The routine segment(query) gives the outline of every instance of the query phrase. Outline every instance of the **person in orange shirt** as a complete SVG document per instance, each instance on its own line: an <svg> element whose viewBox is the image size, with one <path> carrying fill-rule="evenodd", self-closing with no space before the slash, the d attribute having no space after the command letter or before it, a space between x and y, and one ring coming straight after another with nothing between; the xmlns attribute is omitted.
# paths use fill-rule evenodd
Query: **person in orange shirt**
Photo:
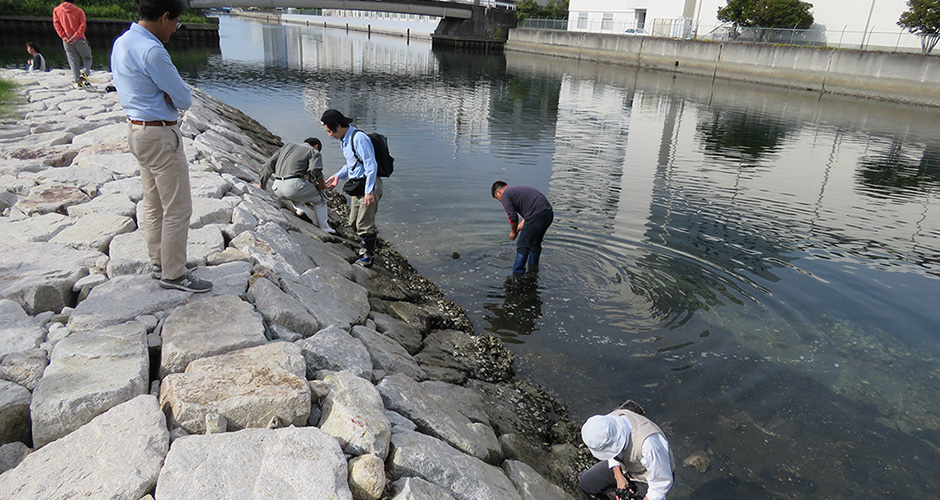
<svg viewBox="0 0 940 500"><path fill-rule="evenodd" d="M62 40L67 59L77 85L81 87L89 85L87 79L92 63L92 53L85 36L86 26L85 12L68 0L65 0L53 10L53 23L56 31ZM78 58L82 58L82 64L80 69Z"/></svg>

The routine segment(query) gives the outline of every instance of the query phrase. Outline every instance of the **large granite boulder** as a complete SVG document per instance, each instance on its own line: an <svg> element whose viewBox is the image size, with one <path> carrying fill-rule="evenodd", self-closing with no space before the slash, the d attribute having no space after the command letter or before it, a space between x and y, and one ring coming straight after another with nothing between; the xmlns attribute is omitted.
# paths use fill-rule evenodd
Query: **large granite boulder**
<svg viewBox="0 0 940 500"><path fill-rule="evenodd" d="M27 351L38 347L44 339L45 332L40 324L32 317L26 313L20 304L11 300L0 299L0 360L11 354Z"/></svg>
<svg viewBox="0 0 940 500"><path fill-rule="evenodd" d="M31 405L33 440L36 446L42 446L77 429L105 411L149 391L149 359L146 337L146 327L137 321L96 330L72 334L59 342L51 355L50 363L34 392Z"/></svg>
<svg viewBox="0 0 940 500"><path fill-rule="evenodd" d="M322 412L319 424L320 429L337 438L341 446L347 454L358 455L373 454L384 460L388 453L391 431L391 427L384 408L381 397L375 387L369 381L346 372L321 372L322 380L329 386L329 392L321 402L320 407Z"/></svg>
<svg viewBox="0 0 940 500"><path fill-rule="evenodd" d="M361 341L368 351L373 362L374 368L389 373L401 373L415 380L420 381L427 379L427 374L418 365L409 353L398 343L389 337L379 333L372 329L362 326L354 326L351 332L353 336Z"/></svg>
<svg viewBox="0 0 940 500"><path fill-rule="evenodd" d="M280 429L248 429L226 433L188 436L175 440L158 479L155 496L159 500L203 500L211 498L249 500L352 500L347 483L347 464L337 441L329 435L314 427L289 427Z"/></svg>
<svg viewBox="0 0 940 500"><path fill-rule="evenodd" d="M25 242L46 242L63 230L76 222L76 219L56 213L47 213L13 221L0 219L0 230L5 236L10 238L14 241ZM75 205L75 207L84 205Z"/></svg>
<svg viewBox="0 0 940 500"><path fill-rule="evenodd" d="M274 271L280 275L284 274L296 277L313 267L313 263L308 256L304 254L303 249L292 240L285 229L274 223L269 222L259 226L255 230L243 233L231 241L230 245L252 256L263 266Z"/></svg>
<svg viewBox="0 0 940 500"><path fill-rule="evenodd" d="M533 468L523 462L512 460L505 460L501 467L512 483L516 486L517 490L523 498L533 498L553 500L575 500L572 496L556 485L547 480L536 472Z"/></svg>
<svg viewBox="0 0 940 500"><path fill-rule="evenodd" d="M100 195L88 202L77 205L68 206L67 210L69 217L76 219L84 217L91 214L107 214L128 217L134 217L136 210L136 206L126 193L113 193L115 194Z"/></svg>
<svg viewBox="0 0 940 500"><path fill-rule="evenodd" d="M36 348L5 355L0 362L0 379L7 380L15 383L24 387L31 392L36 388L48 363L47 355L45 349Z"/></svg>
<svg viewBox="0 0 940 500"><path fill-rule="evenodd" d="M160 388L160 403L168 417L170 427L182 426L189 433L205 433L205 418L207 413L216 413L226 418L229 430L238 430L251 427L265 427L274 418L285 425L304 426L311 410L310 390L305 377L305 363L298 347L287 342L275 342L270 344L244 349L220 355L195 360L188 365L184 373L171 374L164 378Z"/></svg>
<svg viewBox="0 0 940 500"><path fill-rule="evenodd" d="M395 494L391 500L455 500L448 490L417 477L404 477L393 483L393 486Z"/></svg>
<svg viewBox="0 0 940 500"><path fill-rule="evenodd" d="M499 464L502 459L501 447L493 430L486 424L472 422L462 414L454 403L424 389L421 384L401 374L396 374L384 377L378 388L386 407L403 415L415 423L420 431L430 434L446 441L459 450L492 464Z"/></svg>
<svg viewBox="0 0 940 500"><path fill-rule="evenodd" d="M421 350L422 340L422 336L419 329L405 322L385 314L372 311L370 317L376 325L375 330L393 339L403 347L404 347L409 354L414 355Z"/></svg>
<svg viewBox="0 0 940 500"><path fill-rule="evenodd" d="M162 351L160 371L161 377L184 371L189 363L196 359L212 356L266 343L262 317L251 305L235 296L223 296L194 299L177 309L166 319L162 331Z"/></svg>
<svg viewBox="0 0 940 500"><path fill-rule="evenodd" d="M299 340L295 342L301 349L306 360L308 378L314 379L318 370L347 371L359 377L371 379L373 366L371 359L366 349L359 340L352 337L345 331L335 326L332 326L322 330L310 338Z"/></svg>
<svg viewBox="0 0 940 500"><path fill-rule="evenodd" d="M193 210L190 222L190 228L197 229L210 224L230 224L233 211L233 206L227 201L221 199L197 197L193 199Z"/></svg>
<svg viewBox="0 0 940 500"><path fill-rule="evenodd" d="M171 290L160 288L158 282L148 274L119 276L95 287L90 293L87 298L78 304L70 316L67 325L72 332L85 331L130 321L142 315L150 315L160 311L169 311L190 299L192 294L177 290Z"/></svg>
<svg viewBox="0 0 940 500"><path fill-rule="evenodd" d="M320 324L316 317L302 304L298 300L284 292L271 280L262 278L257 280L250 286L248 291L257 308L268 322L284 327L296 333L305 338L314 335L320 328Z"/></svg>
<svg viewBox="0 0 940 500"><path fill-rule="evenodd" d="M330 270L322 268L316 268L306 272L298 278L284 276L282 281L285 291L296 298L310 309L314 309L317 317L323 325L335 325L347 330L353 325L364 324L370 310L367 290L361 286Z"/></svg>
<svg viewBox="0 0 940 500"><path fill-rule="evenodd" d="M69 246L79 249L92 249L106 254L110 241L117 235L131 232L136 229L136 224L131 218L119 215L114 215L103 213L92 213L79 219L75 223L64 229L52 238L50 242Z"/></svg>
<svg viewBox="0 0 940 500"><path fill-rule="evenodd" d="M30 454L15 468L0 475L0 491L5 499L69 499L88 498L114 500L138 500L154 487L169 446L169 437L163 413L159 409L155 396L142 395L111 409L72 433Z"/></svg>
<svg viewBox="0 0 940 500"><path fill-rule="evenodd" d="M31 397L30 393L26 388L12 382L0 379L0 445L15 442L28 442L29 438L30 424L29 406Z"/></svg>
<svg viewBox="0 0 940 500"><path fill-rule="evenodd" d="M54 212L64 213L69 206L84 203L90 200L89 196L78 187L59 184L40 185L30 191L29 196L18 201L13 208L29 216Z"/></svg>
<svg viewBox="0 0 940 500"><path fill-rule="evenodd" d="M389 463L393 471L393 479L397 480L404 477L418 477L444 488L457 500L522 500L515 487L501 470L474 457L465 454L449 445L445 442L427 435L404 430L397 430L392 436L392 446Z"/></svg>
<svg viewBox="0 0 940 500"><path fill-rule="evenodd" d="M87 275L102 253L91 250L79 250L51 243L20 243L6 246L0 254L0 299L10 299L16 301L31 315L46 311L58 312L64 306L72 305L73 297L72 288L75 282Z"/></svg>

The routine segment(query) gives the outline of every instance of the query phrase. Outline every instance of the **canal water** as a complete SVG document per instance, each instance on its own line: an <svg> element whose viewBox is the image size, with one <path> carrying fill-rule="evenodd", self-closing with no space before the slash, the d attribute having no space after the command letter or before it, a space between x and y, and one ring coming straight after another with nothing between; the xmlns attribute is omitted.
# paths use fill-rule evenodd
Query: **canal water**
<svg viewBox="0 0 940 500"><path fill-rule="evenodd" d="M468 312L477 329L499 336L516 355L518 374L545 386L568 404L574 421L611 410L627 398L639 401L666 432L678 462L700 449L710 458L704 474L680 465L671 499L850 498L872 496L927 499L940 498L940 248L940 111L529 55L466 54L431 49L428 41L295 26L282 27L223 17L220 50L173 50L185 80L247 113L288 142L316 135L324 142L327 174L340 167L340 148L323 133L317 117L330 106L357 118L357 126L387 134L397 171L386 183L378 221L381 235ZM505 215L489 191L495 179L538 187L554 204L555 221L546 238L541 269L517 279L509 276L514 249Z"/></svg>

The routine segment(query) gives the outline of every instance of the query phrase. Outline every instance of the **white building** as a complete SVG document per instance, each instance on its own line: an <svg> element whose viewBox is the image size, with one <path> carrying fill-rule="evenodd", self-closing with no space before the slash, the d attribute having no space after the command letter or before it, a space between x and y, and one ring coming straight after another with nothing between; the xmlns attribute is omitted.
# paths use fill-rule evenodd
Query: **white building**
<svg viewBox="0 0 940 500"><path fill-rule="evenodd" d="M717 18L718 10L728 4L726 0L570 0L568 30L608 33L623 33L629 29L643 28L652 35L678 38L695 37L701 39L725 39L728 30ZM908 9L906 0L806 0L813 5L812 12L815 22L812 33L804 35L803 39L818 45L843 48L920 51L920 38L896 25L900 15Z"/></svg>
<svg viewBox="0 0 940 500"><path fill-rule="evenodd" d="M697 0L569 0L568 30L621 34L629 30L644 30L657 36L676 37L684 37L688 35Z"/></svg>

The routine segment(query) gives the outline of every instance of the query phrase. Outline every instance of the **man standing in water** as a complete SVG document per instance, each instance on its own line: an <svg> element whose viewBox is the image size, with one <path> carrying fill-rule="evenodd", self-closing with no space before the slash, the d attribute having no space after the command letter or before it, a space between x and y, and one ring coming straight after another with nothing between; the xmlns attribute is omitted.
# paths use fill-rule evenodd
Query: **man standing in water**
<svg viewBox="0 0 940 500"><path fill-rule="evenodd" d="M188 109L192 103L190 90L180 76L163 45L180 26L179 19L184 9L183 0L139 0L139 20L114 42L111 58L113 81L128 121L128 146L139 163L144 196L141 225L144 231L153 277L160 280L160 287L193 292L209 292L213 283L196 277L187 267L187 243L192 204L188 166L178 123L179 109Z"/></svg>
<svg viewBox="0 0 940 500"><path fill-rule="evenodd" d="M369 268L373 263L374 255L377 243L377 234L375 222L379 202L382 196L382 179L377 175L378 171L373 144L369 135L350 125L352 119L345 117L339 110L329 109L321 115L321 123L329 136L340 141L346 163L337 173L327 179L326 186L333 189L340 180L348 179L343 188L344 192L349 195L351 199L348 223L362 240L362 256L356 263Z"/></svg>
<svg viewBox="0 0 940 500"><path fill-rule="evenodd" d="M491 195L501 203L508 216L511 228L509 235L509 240L517 240L517 252L513 268L513 273L524 273L527 260L531 268L538 266L542 249L541 245L546 231L553 221L553 211L550 203L542 193L533 187L519 185L508 186L506 182L499 180L492 185Z"/></svg>
<svg viewBox="0 0 940 500"><path fill-rule="evenodd" d="M587 494L601 495L614 488L618 500L638 499L655 500L665 500L673 484L674 459L668 443L661 429L644 416L625 409L618 409L606 415L591 416L582 427L582 439L594 457L602 461L580 475L580 486Z"/></svg>
<svg viewBox="0 0 940 500"><path fill-rule="evenodd" d="M92 53L85 36L86 26L86 17L84 11L69 0L65 0L53 10L53 22L55 30L62 40L67 59L76 85L83 87L88 85L87 76L89 74L92 63ZM80 57L82 64L78 65Z"/></svg>

